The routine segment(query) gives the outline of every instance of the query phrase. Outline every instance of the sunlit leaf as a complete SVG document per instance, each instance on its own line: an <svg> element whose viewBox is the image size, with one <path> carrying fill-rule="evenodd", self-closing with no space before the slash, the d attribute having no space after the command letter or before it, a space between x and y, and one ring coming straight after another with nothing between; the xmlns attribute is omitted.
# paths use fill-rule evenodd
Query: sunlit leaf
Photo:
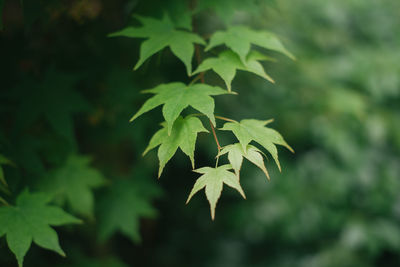
<svg viewBox="0 0 400 267"><path fill-rule="evenodd" d="M195 194L199 191L205 188L205 193L208 201L210 205L211 217L214 221L215 215L215 211L216 205L220 197L223 187L223 183L235 189L245 198L246 198L242 188L239 182L239 177L233 173L227 170L232 169L232 166L228 165L223 165L216 168L206 167L201 168L194 170L194 171L203 175L199 178L198 178L192 189L186 202L187 204L193 196Z"/></svg>
<svg viewBox="0 0 400 267"><path fill-rule="evenodd" d="M246 149L245 151L240 143L235 143L225 147L220 151L219 156L223 155L228 153L228 159L232 167L237 175L239 175L240 170L242 166L243 157L251 162L261 169L269 180L270 178L267 170L265 166L263 156L261 151L257 148L251 145L247 145Z"/></svg>
<svg viewBox="0 0 400 267"><path fill-rule="evenodd" d="M208 58L204 60L194 72L193 75L211 69L217 73L224 81L229 91L231 91L231 84L236 74L236 70L241 70L250 72L255 74L271 82L274 82L272 78L267 74L265 72L263 67L255 58L260 55L255 52L254 53L250 52L245 63L242 62L237 54L231 51L224 51L216 58Z"/></svg>
<svg viewBox="0 0 400 267"><path fill-rule="evenodd" d="M175 82L167 84L162 84L152 89L150 89L142 92L155 94L156 95L147 100L135 115L131 118L131 122L141 115L163 104L162 112L167 124L168 133L171 133L173 123L184 109L189 106L194 108L207 116L215 126L214 107L214 99L210 96L217 95L226 94L227 92L221 88L204 84L200 84L186 85L180 82Z"/></svg>
<svg viewBox="0 0 400 267"><path fill-rule="evenodd" d="M273 33L265 31L256 31L244 26L233 26L229 27L227 31L219 31L213 34L207 47L206 46L206 51L211 49L217 46L224 44L238 54L243 63L246 63L246 58L250 51L252 43L253 44L263 48L279 52L293 59L294 57L282 44L278 38Z"/></svg>
<svg viewBox="0 0 400 267"><path fill-rule="evenodd" d="M138 61L134 68L137 69L150 57L166 47L169 47L174 55L178 57L185 65L187 70L188 75L190 75L192 71L192 59L194 52L194 44L205 44L204 40L199 36L191 32L176 29L169 16L165 15L161 20L153 18L138 16L136 16L143 26L141 27L128 27L109 35L111 37L120 36L136 38L146 38L147 40L142 43L140 50L140 56Z"/></svg>
<svg viewBox="0 0 400 267"><path fill-rule="evenodd" d="M194 155L195 145L198 133L203 132L208 132L204 127L199 119L195 117L185 117L187 118L178 117L173 126L170 135L168 135L168 131L164 123L163 128L154 134L150 141L148 146L143 154L145 154L150 150L160 145L158 152L158 156L160 164L158 176L160 177L164 167L169 160L173 157L179 147L190 159L194 169Z"/></svg>
<svg viewBox="0 0 400 267"><path fill-rule="evenodd" d="M280 145L284 146L288 149L293 152L293 150L286 142L283 138L276 130L264 126L272 121L264 121L252 119L246 119L239 122L226 122L221 130L232 131L235 135L239 141L242 146L243 150L246 150L248 144L252 141L256 142L262 146L271 154L277 165L280 171L281 169L280 164L278 158L278 154L277 150L276 145Z"/></svg>

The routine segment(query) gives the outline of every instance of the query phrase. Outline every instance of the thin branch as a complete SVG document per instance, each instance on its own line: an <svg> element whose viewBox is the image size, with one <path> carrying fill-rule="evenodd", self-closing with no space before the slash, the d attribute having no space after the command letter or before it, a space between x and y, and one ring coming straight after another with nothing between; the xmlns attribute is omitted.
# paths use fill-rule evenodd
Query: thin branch
<svg viewBox="0 0 400 267"><path fill-rule="evenodd" d="M215 118L226 121L231 122L237 123L237 121L235 121L235 120L220 116L215 115Z"/></svg>
<svg viewBox="0 0 400 267"><path fill-rule="evenodd" d="M221 147L218 140L215 129L210 119L209 121L210 125L216 144L217 144L218 154L220 153ZM195 44L195 53L198 66L200 64L202 60L199 45L197 44ZM201 83L205 83L204 76L204 72L202 72L199 74L199 78L201 82ZM193 31L196 32L197 26L195 21L193 18L192 23L193 27ZM193 0L191 3L191 8L194 9L197 3L196 0ZM216 165L217 168L219 156L217 156Z"/></svg>
<svg viewBox="0 0 400 267"><path fill-rule="evenodd" d="M197 81L202 78L201 75L201 73L195 77L189 84L189 86L193 84Z"/></svg>
<svg viewBox="0 0 400 267"><path fill-rule="evenodd" d="M215 129L210 119L209 123L210 121L210 124L214 138L217 145L218 150L218 154L220 153L221 147L218 140L215 130Z"/></svg>
<svg viewBox="0 0 400 267"><path fill-rule="evenodd" d="M232 119L216 115L213 116L217 119L218 119L230 122L238 123L237 121ZM202 113L194 113L189 115L196 116L208 116Z"/></svg>

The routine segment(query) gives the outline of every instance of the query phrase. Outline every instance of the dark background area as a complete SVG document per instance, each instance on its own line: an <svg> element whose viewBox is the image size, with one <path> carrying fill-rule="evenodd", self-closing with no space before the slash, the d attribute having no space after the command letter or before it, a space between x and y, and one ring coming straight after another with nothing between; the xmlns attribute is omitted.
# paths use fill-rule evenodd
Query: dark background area
<svg viewBox="0 0 400 267"><path fill-rule="evenodd" d="M400 2L396 0L355 0L198 1L199 8L194 17L199 32L206 36L230 24L243 24L277 33L285 45L298 58L295 62L271 52L277 61L263 64L267 72L275 79L276 85L250 74L240 71L231 85L240 95L216 97L216 113L238 120L248 118L275 119L272 127L278 130L295 150L295 155L280 148L281 174L270 159L266 164L272 179L268 183L261 171L248 163L244 163L241 182L247 196L246 201L230 188L225 188L217 207L215 222L210 220L208 203L203 193L196 195L187 206L185 201L198 175L191 171L190 160L180 152L167 164L162 177L157 181L158 160L155 150L144 157L140 156L162 120L160 109L147 113L130 125L129 120L147 98L139 91L172 81L189 82L184 66L168 49L152 57L137 72L131 70L138 58L141 39L107 38L108 34L131 24L137 25L131 13L159 17L166 11L174 18L184 20L187 12L180 12L182 1L129 1L123 0L49 1L17 1L5 0L3 8L3 29L0 33L0 152L15 163L16 167L3 166L11 193L3 196L11 203L26 186L32 191L41 190L41 181L64 163L70 155L89 155L94 166L108 182L93 188L95 202L92 214L76 214L85 221L82 225L57 227L61 245L67 254L67 259L33 245L25 258L24 266L274 266L326 267L331 266L400 266ZM140 240L118 232L102 240L102 221L119 208L118 201L111 203L110 199L123 181L132 182L132 210L146 209L143 215L138 213ZM212 135L201 134L198 138L195 155L197 167L213 165L216 149ZM3 237L0 241L0 266L16 266L15 260ZM228 144L235 140L231 134L219 131L221 143ZM211 73L204 78L211 84L223 84L219 77ZM65 210L74 213L69 205L61 203Z"/></svg>

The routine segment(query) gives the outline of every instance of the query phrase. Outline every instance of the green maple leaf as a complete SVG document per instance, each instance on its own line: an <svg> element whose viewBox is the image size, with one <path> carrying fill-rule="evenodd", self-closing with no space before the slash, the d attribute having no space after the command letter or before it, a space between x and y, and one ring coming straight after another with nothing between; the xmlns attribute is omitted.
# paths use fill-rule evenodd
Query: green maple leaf
<svg viewBox="0 0 400 267"><path fill-rule="evenodd" d="M87 110L89 106L85 99L82 98L82 96L72 89L77 81L76 77L49 69L46 74L43 82L39 83L33 82L25 86L31 87L31 90L24 90L27 94L23 95L21 104L17 114L16 124L20 129L29 126L41 117L45 118L53 129L61 136L65 137L69 140L73 140L74 134L72 115L79 112Z"/></svg>
<svg viewBox="0 0 400 267"><path fill-rule="evenodd" d="M208 117L215 126L214 108L215 106L214 100L211 96L216 95L227 94L228 92L218 87L211 86L206 84L198 84L186 85L180 82L172 82L174 83L162 84L152 89L142 91L145 93L151 93L156 95L146 101L136 114L132 117L130 121L134 120L141 115L155 108L160 105L163 105L162 112L167 124L168 134L170 134L174 122L186 107L191 106Z"/></svg>
<svg viewBox="0 0 400 267"><path fill-rule="evenodd" d="M264 126L273 120L264 121L252 119L246 119L239 122L231 122L225 123L221 130L232 131L235 135L239 141L242 146L243 150L246 150L248 144L252 141L256 142L262 146L271 154L277 165L280 171L281 169L280 164L278 158L278 154L277 149L275 145L280 145L284 146L292 152L293 150L286 142L280 134L275 130Z"/></svg>
<svg viewBox="0 0 400 267"><path fill-rule="evenodd" d="M253 51L248 54L245 63L242 62L237 54L233 52L228 50L228 51L221 52L217 58L207 58L201 63L193 74L199 73L211 69L217 73L224 81L229 91L231 91L231 84L236 74L236 70L241 70L250 72L255 74L273 83L274 83L273 79L265 73L263 66L256 59L262 59L259 52ZM266 56L264 59L268 59Z"/></svg>
<svg viewBox="0 0 400 267"><path fill-rule="evenodd" d="M173 156L179 147L190 159L194 169L194 153L197 136L198 132L208 132L204 127L199 119L195 117L188 116L187 118L178 117L174 124L170 135L168 135L168 130L165 123L163 124L163 128L154 134L150 141L148 146L145 150L143 154L144 155L150 150L160 145L158 152L158 156L160 164L158 176L159 178L166 164Z"/></svg>
<svg viewBox="0 0 400 267"><path fill-rule="evenodd" d="M226 146L220 151L219 156L223 155L228 153L228 159L232 167L237 175L239 175L243 160L243 156L244 157L251 162L261 169L269 180L270 178L267 170L264 163L263 157L263 153L257 148L251 145L247 145L246 149L245 151L240 143L237 143Z"/></svg>
<svg viewBox="0 0 400 267"><path fill-rule="evenodd" d="M59 244L57 233L49 226L57 226L72 223L79 223L80 221L57 207L46 205L52 199L48 194L38 193L31 194L26 190L17 197L16 206L6 206L0 207L0 237L6 235L7 242L10 249L16 256L19 266L22 266L24 257L29 249L32 241L42 248L48 249L56 252L63 256L66 256Z"/></svg>
<svg viewBox="0 0 400 267"><path fill-rule="evenodd" d="M50 172L43 180L39 186L43 190L53 195L60 204L67 202L73 212L82 215L89 216L93 214L94 198L92 189L102 186L106 181L102 174L96 169L89 166L91 160L89 157L76 155L70 155L63 166Z"/></svg>
<svg viewBox="0 0 400 267"><path fill-rule="evenodd" d="M187 204L194 194L195 194L202 189L205 188L205 193L207 198L210 205L211 217L214 221L215 215L215 208L222 191L224 183L229 186L235 189L245 198L246 198L242 188L239 182L239 177L233 173L227 170L232 169L232 166L228 165L223 165L216 168L206 167L200 168L193 171L204 175L198 178L192 189L186 202Z"/></svg>
<svg viewBox="0 0 400 267"><path fill-rule="evenodd" d="M243 63L246 63L246 58L250 51L252 44L271 50L279 52L295 60L295 58L282 44L278 38L272 33L265 31L256 31L244 26L232 26L226 31L219 31L214 34L211 38L209 43L205 50L205 52L217 46L224 44L238 54Z"/></svg>
<svg viewBox="0 0 400 267"><path fill-rule="evenodd" d="M136 70L150 57L166 47L170 47L172 53L182 61L186 67L188 75L190 75L192 71L192 59L194 52L194 43L205 45L204 40L196 34L182 30L176 29L169 16L165 15L161 20L153 18L138 16L136 16L143 26L138 28L136 27L127 27L119 31L109 35L110 37L121 36L136 38L146 38L148 39L141 44L139 61L137 63L134 68Z"/></svg>
<svg viewBox="0 0 400 267"><path fill-rule="evenodd" d="M99 215L98 219L99 223L99 235L101 240L106 240L117 231L119 231L130 239L135 243L140 242L140 218L153 218L157 215L157 211L151 204L152 199L160 196L161 192L158 186L147 182L142 182L141 179L135 180L121 179L112 184L108 192L103 195L99 203Z"/></svg>

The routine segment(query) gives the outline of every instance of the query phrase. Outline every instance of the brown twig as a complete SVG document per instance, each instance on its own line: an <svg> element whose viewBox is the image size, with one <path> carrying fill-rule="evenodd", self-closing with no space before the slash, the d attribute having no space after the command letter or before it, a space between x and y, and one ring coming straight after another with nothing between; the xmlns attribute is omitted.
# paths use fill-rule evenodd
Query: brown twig
<svg viewBox="0 0 400 267"><path fill-rule="evenodd" d="M215 129L211 121L212 120L209 120L212 131L215 141L217 145L218 151L218 153L220 153L221 147L218 140Z"/></svg>

